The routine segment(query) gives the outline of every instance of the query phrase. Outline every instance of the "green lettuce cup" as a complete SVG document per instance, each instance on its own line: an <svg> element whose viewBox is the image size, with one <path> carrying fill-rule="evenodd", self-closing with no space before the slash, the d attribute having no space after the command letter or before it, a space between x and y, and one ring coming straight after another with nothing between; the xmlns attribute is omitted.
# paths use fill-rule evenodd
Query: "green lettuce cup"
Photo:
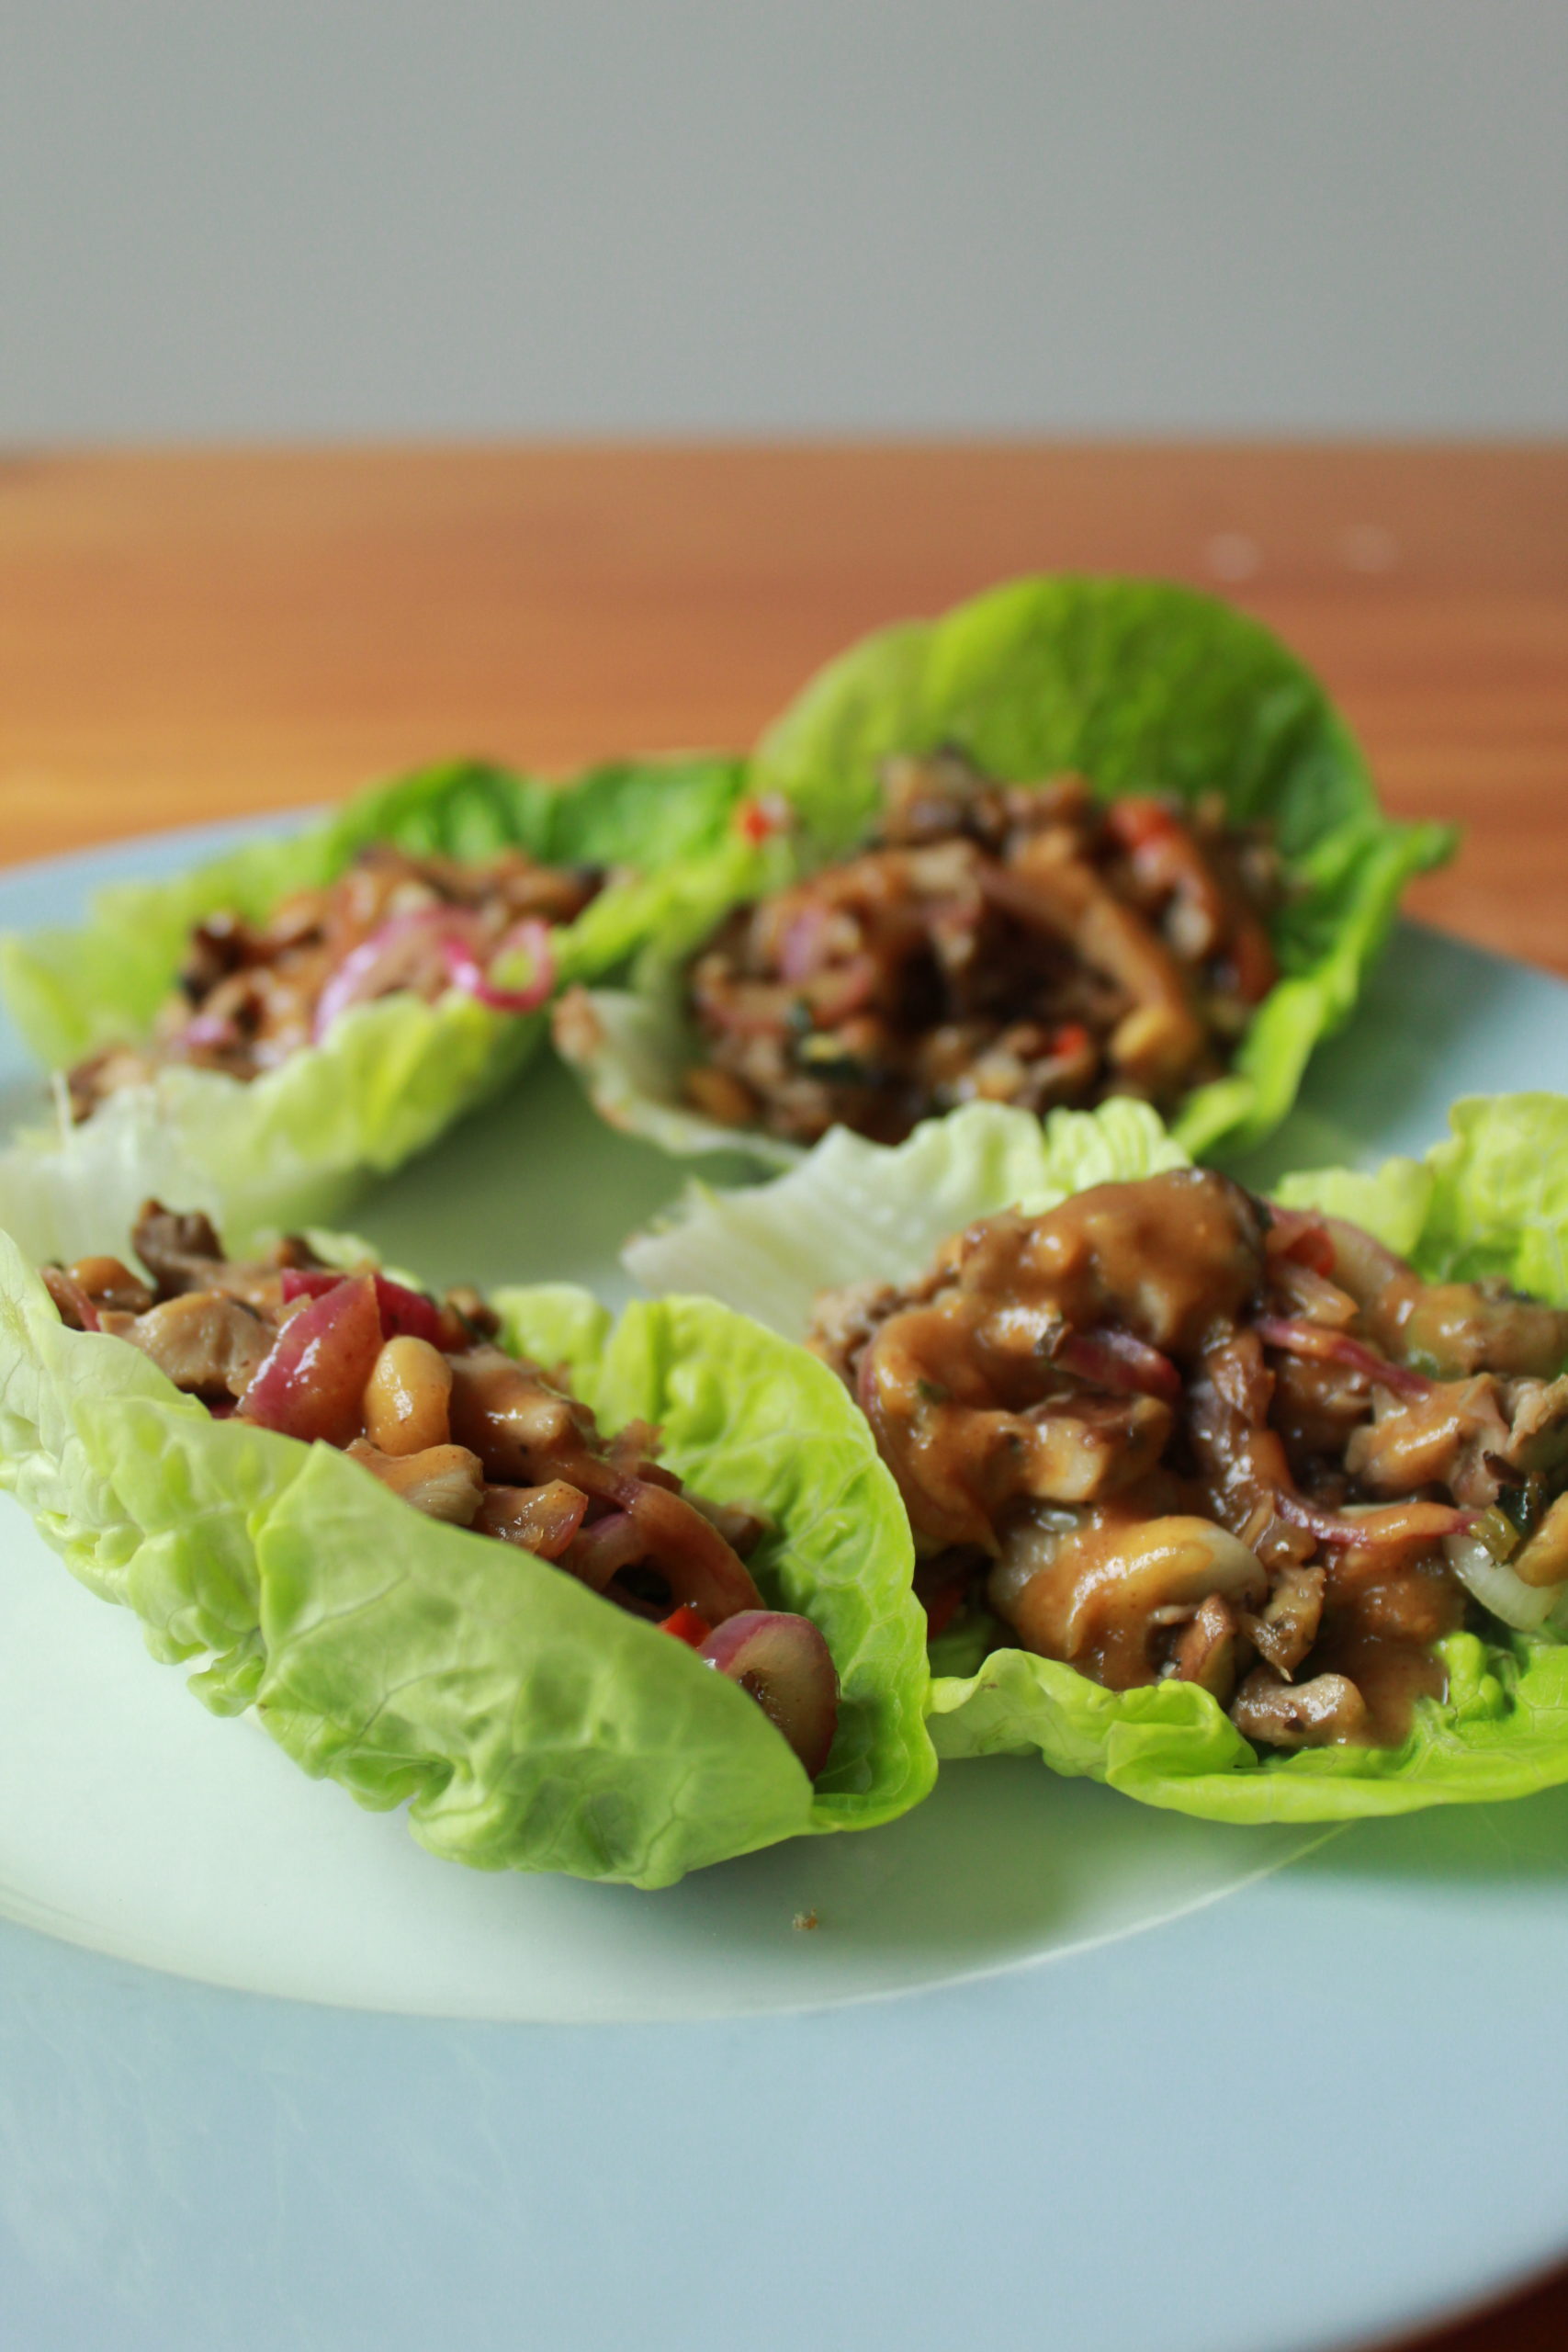
<svg viewBox="0 0 1568 2352"><path fill-rule="evenodd" d="M250 846L166 882L117 885L97 894L85 926L11 936L0 943L0 992L17 1028L45 1065L61 1071L105 1044L142 1039L175 981L193 926L220 910L261 922L288 894L332 883L372 842L476 862L515 848L547 865L606 866L610 880L575 922L550 932L549 959L556 985L611 971L660 928L682 866L723 842L743 771L732 759L694 757L602 766L558 788L471 761L434 768L364 792L325 820ZM517 1074L544 1038L547 1012L502 1011L455 986L433 1003L405 989L344 1011L321 1039L248 1083L220 1071L174 1064L108 1096L87 1120L73 1125L62 1099L55 1122L28 1131L0 1160L0 1220L39 1256L74 1255L91 1230L120 1230L148 1192L160 1190L215 1214L238 1247L266 1227L334 1218L367 1181L395 1170Z"/></svg>
<svg viewBox="0 0 1568 2352"><path fill-rule="evenodd" d="M1208 1690L1173 1679L1116 1692L1068 1666L1009 1645L1004 1629L983 1610L931 1645L931 1724L941 1758L1037 1752L1055 1771L1100 1779L1140 1801L1207 1818L1242 1822L1331 1821L1520 1795L1568 1780L1568 1645L1561 1604L1539 1633L1519 1633L1491 1615L1438 1644L1447 1695L1417 1700L1409 1734L1399 1747L1337 1746L1262 1752L1247 1742ZM724 1193L694 1185L660 1230L637 1238L625 1253L631 1272L651 1292L700 1277L710 1293L793 1338L804 1332L818 1289L863 1280L905 1283L923 1271L942 1239L971 1221L1012 1206L1037 1215L1090 1184L1142 1177L1185 1164L1187 1156L1145 1106L1114 1102L1091 1114L1057 1113L1043 1126L1014 1110L977 1105L926 1125L896 1149L835 1132L796 1170L767 1184ZM1374 1174L1337 1169L1294 1174L1275 1189L1280 1204L1348 1218L1412 1262L1427 1281L1499 1281L1559 1306L1568 1306L1568 1097L1525 1093L1458 1102L1450 1136L1420 1160L1392 1159Z"/></svg>
<svg viewBox="0 0 1568 2352"><path fill-rule="evenodd" d="M1173 1130L1194 1155L1258 1143L1289 1112L1313 1048L1348 1017L1408 878L1451 854L1455 835L1444 826L1394 824L1382 813L1363 754L1319 683L1268 630L1222 602L1158 582L1064 576L1027 579L996 588L934 619L879 630L829 663L761 739L750 777L752 808L788 812L788 827L754 843L731 842L692 875L670 926L639 957L630 989L576 991L558 1012L556 1038L605 1117L678 1154L744 1148L760 1166L791 1167L803 1156L798 1144L698 1115L682 1092L699 1045L684 1007L683 964L730 910L863 847L877 821L882 764L894 755L953 748L1002 782L1028 783L1078 771L1102 797L1162 789L1190 802L1216 794L1234 823L1269 822L1289 888L1270 933L1280 977L1258 1006L1226 1073L1188 1094Z"/></svg>
<svg viewBox="0 0 1568 2352"><path fill-rule="evenodd" d="M748 1563L769 1605L809 1616L828 1643L840 1685L836 1736L815 1784L752 1697L685 1645L524 1549L421 1514L345 1453L209 1413L124 1339L64 1326L44 1284L10 1237L0 1233L0 1476L73 1573L96 1594L134 1610L154 1658L192 1667L191 1687L218 1713L248 1712L306 1771L335 1780L367 1808L407 1806L413 1836L436 1856L488 1870L547 1871L657 1888L694 1870L798 1835L859 1828L891 1819L926 1794L936 1767L924 1720L923 1618L910 1587L912 1551L897 1494L842 1387L804 1351L710 1301L681 1298L631 1307L617 1323L583 1291L547 1285L496 1295L505 1348L558 1365L610 1431L637 1419L661 1427L664 1462L710 1501L759 1507L772 1522ZM365 1246L315 1236L334 1263L363 1265ZM90 1692L62 1691L62 1707L92 1703Z"/></svg>

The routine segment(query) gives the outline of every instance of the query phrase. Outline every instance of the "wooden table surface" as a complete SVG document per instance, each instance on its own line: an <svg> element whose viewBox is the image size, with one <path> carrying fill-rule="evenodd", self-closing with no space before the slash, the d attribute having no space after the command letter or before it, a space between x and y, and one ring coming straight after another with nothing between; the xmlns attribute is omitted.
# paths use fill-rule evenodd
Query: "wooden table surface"
<svg viewBox="0 0 1568 2352"><path fill-rule="evenodd" d="M1160 573L1222 589L1277 627L1321 671L1364 736L1391 807L1468 823L1464 857L1413 898L1419 912L1473 938L1568 970L1562 820L1568 792L1568 449L902 447L888 448L597 448L17 457L0 464L0 856L16 858L182 821L332 797L380 771L470 748L554 769L610 751L746 741L819 660L871 624L940 605L1010 571L1071 566Z"/></svg>
<svg viewBox="0 0 1568 2352"><path fill-rule="evenodd" d="M746 742L818 662L859 631L1031 569L1128 570L1215 587L1273 625L1320 671L1362 735L1392 809L1461 820L1470 831L1459 863L1412 892L1415 911L1478 941L1568 972L1568 447L904 446L889 447L600 447L13 456L0 461L0 860L9 861L161 827L331 797L378 773L468 750L554 770L615 751ZM1558 2352L1568 2341L1568 2274L1508 2307L1430 2341L1434 2352Z"/></svg>

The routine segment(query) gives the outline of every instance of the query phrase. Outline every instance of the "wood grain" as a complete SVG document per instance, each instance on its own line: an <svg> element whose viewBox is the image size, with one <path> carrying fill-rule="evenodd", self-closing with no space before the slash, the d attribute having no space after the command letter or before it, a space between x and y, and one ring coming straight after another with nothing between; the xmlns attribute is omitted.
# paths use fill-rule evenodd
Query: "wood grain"
<svg viewBox="0 0 1568 2352"><path fill-rule="evenodd" d="M0 859L14 860L159 827L329 798L386 770L470 749L554 770L615 751L747 742L817 663L861 629L943 605L1011 571L1073 567L1159 574L1220 589L1277 628L1324 675L1365 740L1392 809L1461 820L1470 831L1461 861L1412 893L1415 910L1472 939L1568 971L1568 447L902 446L888 447L535 447L37 456L0 460ZM1568 2343L1568 2277L1427 2343L1430 2352L1545 2352Z"/></svg>
<svg viewBox="0 0 1568 2352"><path fill-rule="evenodd" d="M1568 807L1568 448L1090 447L600 447L20 456L0 466L0 852L7 860L184 821L328 797L389 768L467 749L557 770L604 752L747 741L820 660L867 626L939 606L1010 571L1073 566L1163 574L1220 588L1277 627L1324 674L1366 740L1391 808L1466 822L1462 860L1414 894L1416 910L1472 938L1568 970L1563 831Z"/></svg>

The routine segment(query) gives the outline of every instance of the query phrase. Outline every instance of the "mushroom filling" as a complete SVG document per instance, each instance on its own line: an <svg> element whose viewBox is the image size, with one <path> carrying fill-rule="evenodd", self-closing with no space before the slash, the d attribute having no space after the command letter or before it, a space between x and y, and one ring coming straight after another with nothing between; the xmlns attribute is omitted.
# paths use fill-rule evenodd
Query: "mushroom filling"
<svg viewBox="0 0 1568 2352"><path fill-rule="evenodd" d="M1418 1697L1445 1690L1436 1644L1479 1609L1522 1631L1544 1624L1568 1577L1568 1316L1492 1283L1427 1283L1369 1236L1336 1219L1271 1207L1217 1173L1190 1170L1089 1189L1041 1216L1002 1213L950 1239L922 1279L903 1290L864 1283L820 1297L809 1342L856 1394L909 1511L933 1634L964 1609L987 1609L1018 1644L1120 1690L1173 1677L1205 1688L1250 1741L1283 1749L1334 1742L1399 1743Z"/></svg>
<svg viewBox="0 0 1568 2352"><path fill-rule="evenodd" d="M413 856L383 842L364 848L350 867L330 885L292 893L258 926L230 911L210 913L190 934L177 986L159 1011L146 1042L102 1046L72 1069L67 1080L74 1117L83 1121L114 1091L148 1080L162 1065L185 1063L249 1082L321 1037L343 1011L393 992L412 992L431 1001L454 986L502 1011L526 1012L547 1000L553 983L547 927L575 921L603 885L601 871L545 866L514 849L482 862ZM509 986L514 963L525 977L521 986Z"/></svg>
<svg viewBox="0 0 1568 2352"><path fill-rule="evenodd" d="M206 1216L176 1214L149 1201L131 1234L144 1273L108 1255L44 1268L42 1277L65 1324L131 1343L214 1414L338 1447L420 1512L530 1551L616 1605L671 1632L756 1698L814 1777L826 1761L837 1714L837 1679L825 1641L808 1618L769 1609L746 1563L770 1525L761 1510L695 1496L659 1459L659 1431L637 1420L607 1438L559 1373L509 1355L496 1342L499 1319L472 1289L450 1290L440 1302L367 1268L346 1273L323 1264L301 1237L288 1237L256 1261L229 1262Z"/></svg>
<svg viewBox="0 0 1568 2352"><path fill-rule="evenodd" d="M922 1118L974 1098L1013 1103L1035 1112L1130 1093L1167 1109L1224 1069L1252 1012L1279 975L1265 923L1282 896L1278 860L1260 828L1230 826L1217 797L1187 808L1173 797L1134 794L1100 803L1077 775L1037 786L999 786L952 752L888 764L880 833L868 850L730 914L688 970L689 1003L706 1057L686 1074L687 1099L708 1116L811 1143L837 1122L886 1143L900 1140Z"/></svg>

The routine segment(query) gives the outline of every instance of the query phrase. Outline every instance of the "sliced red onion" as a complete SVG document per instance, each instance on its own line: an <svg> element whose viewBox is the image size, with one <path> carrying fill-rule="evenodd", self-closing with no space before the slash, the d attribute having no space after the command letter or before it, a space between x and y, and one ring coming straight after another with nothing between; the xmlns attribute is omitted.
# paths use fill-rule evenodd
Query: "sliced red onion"
<svg viewBox="0 0 1568 2352"><path fill-rule="evenodd" d="M200 1012L194 1016L180 1033L180 1043L195 1046L222 1047L237 1044L240 1033L233 1020L229 1015Z"/></svg>
<svg viewBox="0 0 1568 2352"><path fill-rule="evenodd" d="M559 1564L596 1591L603 1591L617 1572L646 1556L647 1544L628 1511L618 1510L610 1512L580 1530L559 1557Z"/></svg>
<svg viewBox="0 0 1568 2352"><path fill-rule="evenodd" d="M1269 1202L1269 1224L1267 1238L1269 1255L1292 1258L1325 1278L1333 1276L1336 1252L1326 1224L1319 1212L1287 1208Z"/></svg>
<svg viewBox="0 0 1568 2352"><path fill-rule="evenodd" d="M312 1042L320 1044L337 1019L347 1010L400 985L396 977L398 954L414 938L434 941L462 923L460 912L444 904L409 910L388 920L350 953L325 984L318 1000L312 1027Z"/></svg>
<svg viewBox="0 0 1568 2352"><path fill-rule="evenodd" d="M699 1654L706 1663L738 1683L756 1700L796 1755L809 1777L814 1781L828 1760L837 1725L839 1687L831 1655L821 1633L808 1618L791 1613L751 1609L729 1618L702 1645Z"/></svg>
<svg viewBox="0 0 1568 2352"><path fill-rule="evenodd" d="M739 1612L759 1609L762 1599L748 1570L720 1532L684 1497L660 1483L624 1471L597 1456L572 1456L559 1465L559 1474L585 1491L611 1502L629 1518L637 1532L639 1547L635 1556L656 1566L669 1582L674 1599L695 1609L716 1627ZM585 1529L579 1544L594 1534L592 1527Z"/></svg>
<svg viewBox="0 0 1568 2352"><path fill-rule="evenodd" d="M821 904L812 902L793 915L787 923L780 947L778 961L781 977L790 984L798 984L812 975L818 967L820 948L829 921L829 910Z"/></svg>
<svg viewBox="0 0 1568 2352"><path fill-rule="evenodd" d="M305 1441L320 1439L337 1445L347 1444L359 1430L364 1390L382 1345L382 1329L374 1277L364 1275L338 1281L289 1318L240 1399L243 1419Z"/></svg>
<svg viewBox="0 0 1568 2352"><path fill-rule="evenodd" d="M42 1269L41 1278L63 1320L67 1306L75 1315L84 1332L98 1332L101 1328L98 1315L85 1288L75 1277L59 1266L47 1266Z"/></svg>
<svg viewBox="0 0 1568 2352"><path fill-rule="evenodd" d="M1181 1397L1181 1380L1177 1366L1159 1351L1131 1333L1110 1326L1085 1332L1069 1331L1055 1351L1054 1361L1076 1377L1116 1394L1146 1394L1174 1404Z"/></svg>
<svg viewBox="0 0 1568 2352"><path fill-rule="evenodd" d="M505 989L492 982L469 944L454 931L440 943L449 976L455 985L491 1009L515 1015L530 1013L547 1001L555 985L555 967L548 926L536 918L525 919L511 927L490 956L491 966L513 953L526 953L533 966L533 977L524 988Z"/></svg>
<svg viewBox="0 0 1568 2352"><path fill-rule="evenodd" d="M383 1337L411 1336L423 1339L439 1347L444 1333L441 1311L430 1298L377 1272L373 1274ZM320 1298L351 1277L331 1269L286 1269L282 1276L282 1298L287 1304L300 1296Z"/></svg>
<svg viewBox="0 0 1568 2352"><path fill-rule="evenodd" d="M1320 1544L1339 1548L1374 1548L1381 1544L1402 1544L1409 1540L1409 1514L1416 1510L1424 1515L1422 1534L1434 1543L1471 1532L1481 1515L1477 1510L1422 1502L1384 1506L1362 1516L1340 1514L1321 1510L1299 1495L1281 1487L1275 1492L1275 1504L1280 1517L1312 1533ZM1403 1529L1397 1513L1404 1517Z"/></svg>
<svg viewBox="0 0 1568 2352"><path fill-rule="evenodd" d="M1413 1369L1393 1363L1345 1332L1296 1318L1259 1316L1252 1326L1264 1344L1295 1354L1338 1363L1397 1395L1411 1397L1428 1396L1436 1384Z"/></svg>
<svg viewBox="0 0 1568 2352"><path fill-rule="evenodd" d="M1362 1228L1345 1220L1331 1216L1323 1220L1336 1252L1332 1275L1365 1306L1371 1305L1391 1282L1410 1273L1410 1268L1393 1251Z"/></svg>

